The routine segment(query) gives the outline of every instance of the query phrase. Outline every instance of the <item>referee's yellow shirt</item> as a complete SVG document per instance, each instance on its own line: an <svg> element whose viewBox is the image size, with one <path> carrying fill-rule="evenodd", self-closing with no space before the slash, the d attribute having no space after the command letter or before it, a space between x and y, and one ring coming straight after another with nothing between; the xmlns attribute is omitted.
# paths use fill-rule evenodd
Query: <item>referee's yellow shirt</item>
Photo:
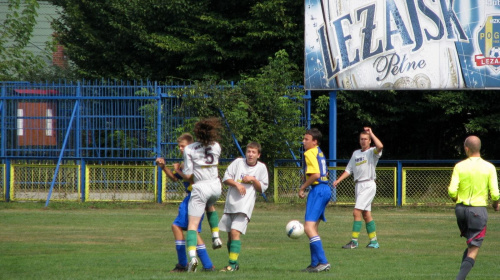
<svg viewBox="0 0 500 280"><path fill-rule="evenodd" d="M490 193L492 201L496 201L499 200L499 193L496 169L495 169L494 165L486 161L479 157L469 157L469 158L460 162L455 165L448 191L449 197L457 199L456 204L461 203L470 206L488 206L488 192Z"/></svg>

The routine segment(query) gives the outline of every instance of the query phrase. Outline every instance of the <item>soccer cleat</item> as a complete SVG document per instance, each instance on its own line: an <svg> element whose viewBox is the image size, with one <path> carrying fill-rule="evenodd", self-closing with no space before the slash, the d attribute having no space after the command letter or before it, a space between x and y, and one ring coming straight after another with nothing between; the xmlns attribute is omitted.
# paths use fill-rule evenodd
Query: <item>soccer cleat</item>
<svg viewBox="0 0 500 280"><path fill-rule="evenodd" d="M358 248L358 242L353 240L350 241L350 242L343 246L341 247L344 249L354 249Z"/></svg>
<svg viewBox="0 0 500 280"><path fill-rule="evenodd" d="M239 266L238 265L234 265L234 266L229 265L220 270L220 272L233 272L239 270Z"/></svg>
<svg viewBox="0 0 500 280"><path fill-rule="evenodd" d="M204 268L203 267L202 272L212 272L216 271L215 267L213 266L210 268Z"/></svg>
<svg viewBox="0 0 500 280"><path fill-rule="evenodd" d="M212 242L212 247L214 250L218 249L222 247L222 242L220 238L218 237L214 238L212 238L213 244Z"/></svg>
<svg viewBox="0 0 500 280"><path fill-rule="evenodd" d="M302 270L300 271L305 272L313 272L313 271L315 268L315 266L309 265L309 266Z"/></svg>
<svg viewBox="0 0 500 280"><path fill-rule="evenodd" d="M176 264L176 266L169 272L187 272L187 267L185 266L179 265L181 264Z"/></svg>
<svg viewBox="0 0 500 280"><path fill-rule="evenodd" d="M325 272L330 270L331 266L329 263L325 263L327 264L318 264L316 267L312 268L311 269L309 272L321 272L325 271Z"/></svg>
<svg viewBox="0 0 500 280"><path fill-rule="evenodd" d="M366 247L366 248L375 249L379 248L379 244L378 241L371 241Z"/></svg>
<svg viewBox="0 0 500 280"><path fill-rule="evenodd" d="M198 264L198 261L196 257L193 257L188 264L187 272L196 272Z"/></svg>

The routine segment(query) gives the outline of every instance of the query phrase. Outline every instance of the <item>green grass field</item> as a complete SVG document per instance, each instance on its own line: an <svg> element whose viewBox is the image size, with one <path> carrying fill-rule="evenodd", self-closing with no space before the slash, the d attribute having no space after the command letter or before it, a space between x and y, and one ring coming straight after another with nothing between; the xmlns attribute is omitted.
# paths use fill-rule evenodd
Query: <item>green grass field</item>
<svg viewBox="0 0 500 280"><path fill-rule="evenodd" d="M309 243L305 236L293 241L286 236L284 227L289 219L303 220L304 205L278 205L261 203L257 205L246 235L242 237L242 249L239 259L241 268L234 275L217 272L211 273L180 274L168 273L176 264L175 246L170 226L177 212L177 204L164 205L149 203L66 203L52 202L46 210L43 203L4 203L0 204L0 279L182 279L186 278L225 279L236 277L242 279L454 279L459 268L462 253L465 247L465 239L459 236L452 207L420 208L404 208L380 207L372 209L381 248L374 251L363 247L369 242L364 227L360 239L361 248L354 250L345 250L340 247L348 242L352 226L352 207L329 206L326 214L328 222L320 224L320 233L332 270L326 273L308 274L299 271L309 265ZM487 236L474 267L469 275L470 279L496 279L500 272L500 264L497 251L500 246L500 214L489 210L489 224ZM210 245L209 253L217 269L227 264L227 252L225 248L213 251ZM204 220L202 237L207 241L211 240L207 224ZM223 205L217 205L220 217ZM224 243L227 234L222 233Z"/></svg>

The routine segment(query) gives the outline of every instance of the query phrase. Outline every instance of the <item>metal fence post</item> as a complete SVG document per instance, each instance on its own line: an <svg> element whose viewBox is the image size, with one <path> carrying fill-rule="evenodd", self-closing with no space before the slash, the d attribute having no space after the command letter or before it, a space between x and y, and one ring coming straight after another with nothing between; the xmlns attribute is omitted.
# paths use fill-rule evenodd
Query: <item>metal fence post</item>
<svg viewBox="0 0 500 280"><path fill-rule="evenodd" d="M402 161L397 160L397 206L402 206Z"/></svg>
<svg viewBox="0 0 500 280"><path fill-rule="evenodd" d="M80 162L80 188L81 198L81 202L85 202L86 194L86 163L84 159L81 159Z"/></svg>
<svg viewBox="0 0 500 280"><path fill-rule="evenodd" d="M157 122L156 131L157 129L156 136L156 155L157 157L161 156L161 142L162 134L161 136L162 128L162 106L161 91L157 84L157 82L155 82L155 90L157 98ZM158 170L157 177L157 203L162 203L162 170L157 165L156 169Z"/></svg>
<svg viewBox="0 0 500 280"><path fill-rule="evenodd" d="M10 202L11 184L11 164L10 159L5 159L5 165L6 163L5 170L5 189L6 187L5 198L6 202Z"/></svg>
<svg viewBox="0 0 500 280"><path fill-rule="evenodd" d="M334 161L330 161L330 167L336 167L337 165L336 161L337 159L336 141L337 141L337 91L330 91L329 94L329 154L329 159ZM331 201L333 202L337 201L337 188L332 187L332 192ZM334 175L329 177L332 185L333 186L333 182L337 179L336 176L336 170L330 170L330 175Z"/></svg>
<svg viewBox="0 0 500 280"><path fill-rule="evenodd" d="M6 95L6 85L2 84L1 94L2 100L1 98L1 103L2 107L1 108L1 120L0 149L0 156L5 157L6 155L5 151L6 149L7 136L6 129L6 104L6 100L4 99Z"/></svg>

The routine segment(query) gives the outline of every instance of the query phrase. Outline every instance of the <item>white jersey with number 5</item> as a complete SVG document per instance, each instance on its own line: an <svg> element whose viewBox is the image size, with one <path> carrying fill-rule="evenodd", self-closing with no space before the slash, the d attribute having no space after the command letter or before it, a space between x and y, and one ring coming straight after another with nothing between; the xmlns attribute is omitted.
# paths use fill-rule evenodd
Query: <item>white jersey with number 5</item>
<svg viewBox="0 0 500 280"><path fill-rule="evenodd" d="M213 180L218 178L218 165L219 159L221 152L221 148L219 143L215 142L208 146L203 146L200 142L195 142L185 147L184 154L184 166L183 173L187 175L192 175L193 173L195 183L202 181L209 180Z"/></svg>

